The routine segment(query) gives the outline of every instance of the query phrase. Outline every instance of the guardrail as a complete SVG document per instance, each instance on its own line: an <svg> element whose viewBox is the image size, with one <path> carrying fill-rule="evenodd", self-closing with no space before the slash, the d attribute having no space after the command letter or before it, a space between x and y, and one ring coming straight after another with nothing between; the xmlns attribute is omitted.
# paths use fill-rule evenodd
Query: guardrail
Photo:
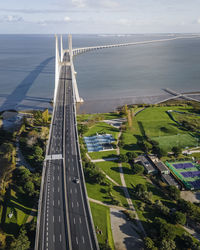
<svg viewBox="0 0 200 250"><path fill-rule="evenodd" d="M93 233L94 237L95 245L96 245L96 249L99 250L98 241L96 235L95 226L94 228L93 220L91 212L90 207L88 200L87 190L86 188L84 174L82 164L80 149L79 139L78 134L77 124L76 117L76 104L74 94L74 88L72 88L73 97L73 101L74 117L75 130L76 142L78 156L80 167L82 180L83 190L85 197L87 205L90 221L90 225L92 228ZM72 86L73 84L73 77L72 79ZM73 61L70 63L73 64ZM71 60L73 59L71 58L70 58Z"/></svg>

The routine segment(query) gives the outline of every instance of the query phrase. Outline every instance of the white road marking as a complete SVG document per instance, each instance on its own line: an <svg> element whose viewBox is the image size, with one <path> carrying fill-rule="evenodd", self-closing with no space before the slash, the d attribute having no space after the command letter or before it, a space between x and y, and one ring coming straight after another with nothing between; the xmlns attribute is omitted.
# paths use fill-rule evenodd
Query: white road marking
<svg viewBox="0 0 200 250"><path fill-rule="evenodd" d="M78 246L78 238L76 236L76 242Z"/></svg>
<svg viewBox="0 0 200 250"><path fill-rule="evenodd" d="M59 215L59 223L61 221L61 217Z"/></svg>
<svg viewBox="0 0 200 250"><path fill-rule="evenodd" d="M79 217L79 221L81 225L82 222L81 217Z"/></svg>
<svg viewBox="0 0 200 250"><path fill-rule="evenodd" d="M53 193L54 191L54 186L53 188Z"/></svg>
<svg viewBox="0 0 200 250"><path fill-rule="evenodd" d="M79 207L79 204L77 200L77 207Z"/></svg>
<svg viewBox="0 0 200 250"><path fill-rule="evenodd" d="M75 188L75 193L77 193L77 188Z"/></svg>
<svg viewBox="0 0 200 250"><path fill-rule="evenodd" d="M76 223L75 218L74 216L74 225Z"/></svg>
<svg viewBox="0 0 200 250"><path fill-rule="evenodd" d="M73 170L74 172L74 168L73 166Z"/></svg>
<svg viewBox="0 0 200 250"><path fill-rule="evenodd" d="M72 209L74 205L72 201Z"/></svg>
<svg viewBox="0 0 200 250"><path fill-rule="evenodd" d="M58 192L60 192L60 188L58 186Z"/></svg>
<svg viewBox="0 0 200 250"><path fill-rule="evenodd" d="M59 175L58 177L58 182L59 180Z"/></svg>
<svg viewBox="0 0 200 250"><path fill-rule="evenodd" d="M53 201L53 207L54 205L54 199Z"/></svg>
<svg viewBox="0 0 200 250"><path fill-rule="evenodd" d="M85 242L84 236L83 235L82 237L83 245Z"/></svg>
<svg viewBox="0 0 200 250"><path fill-rule="evenodd" d="M53 182L54 180L54 175L53 177Z"/></svg>
<svg viewBox="0 0 200 250"><path fill-rule="evenodd" d="M60 204L60 200L58 200L58 207Z"/></svg>
<svg viewBox="0 0 200 250"><path fill-rule="evenodd" d="M72 189L70 189L70 193L72 194Z"/></svg>
<svg viewBox="0 0 200 250"><path fill-rule="evenodd" d="M62 241L62 237L60 233L60 243Z"/></svg>
<svg viewBox="0 0 200 250"><path fill-rule="evenodd" d="M53 242L55 242L55 235L53 233Z"/></svg>
<svg viewBox="0 0 200 250"><path fill-rule="evenodd" d="M54 221L54 215L53 217L53 223Z"/></svg>

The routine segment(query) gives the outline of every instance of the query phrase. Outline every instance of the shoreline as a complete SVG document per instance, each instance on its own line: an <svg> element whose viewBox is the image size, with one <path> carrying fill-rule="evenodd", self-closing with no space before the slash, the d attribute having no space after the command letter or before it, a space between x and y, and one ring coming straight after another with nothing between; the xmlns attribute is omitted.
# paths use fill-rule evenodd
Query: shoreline
<svg viewBox="0 0 200 250"><path fill-rule="evenodd" d="M77 113L80 114L85 114L102 113L106 113L116 111L117 108L126 104L128 105L135 104L158 104L163 102L167 100L166 99L175 97L171 94L166 93L166 94L159 95L153 96L139 96L125 97L113 99L95 100L86 100L82 103L77 104ZM199 102L200 100L200 93L198 92L191 92L190 97L194 94L196 99L198 98ZM180 100L178 97L174 99Z"/></svg>

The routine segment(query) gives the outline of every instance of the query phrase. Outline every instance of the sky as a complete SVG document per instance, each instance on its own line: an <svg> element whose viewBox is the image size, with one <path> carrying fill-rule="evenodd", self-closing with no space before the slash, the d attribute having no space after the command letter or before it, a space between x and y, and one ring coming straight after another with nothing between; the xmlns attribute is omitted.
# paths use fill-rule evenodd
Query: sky
<svg viewBox="0 0 200 250"><path fill-rule="evenodd" d="M151 33L200 33L200 0L35 0L31 1L23 0L7 0L1 1L0 10L0 34L50 34L54 33L91 34L95 34L100 33L104 34Z"/></svg>

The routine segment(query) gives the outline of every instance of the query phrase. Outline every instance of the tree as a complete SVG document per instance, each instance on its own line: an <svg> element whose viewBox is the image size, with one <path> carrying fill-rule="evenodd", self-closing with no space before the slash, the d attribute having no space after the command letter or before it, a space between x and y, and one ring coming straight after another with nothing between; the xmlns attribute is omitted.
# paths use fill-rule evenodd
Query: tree
<svg viewBox="0 0 200 250"><path fill-rule="evenodd" d="M144 167L142 165L138 164L134 164L134 166L133 170L135 174L142 174L144 171Z"/></svg>
<svg viewBox="0 0 200 250"><path fill-rule="evenodd" d="M45 109L42 113L42 119L44 124L47 124L49 119L49 114L48 109Z"/></svg>
<svg viewBox="0 0 200 250"><path fill-rule="evenodd" d="M176 157L181 153L181 149L179 147L175 146L173 148L172 146L172 151Z"/></svg>
<svg viewBox="0 0 200 250"><path fill-rule="evenodd" d="M186 215L184 213L176 211L174 214L173 219L174 217L174 222L177 224L185 225L186 221Z"/></svg>
<svg viewBox="0 0 200 250"><path fill-rule="evenodd" d="M144 244L146 249L153 249L154 247L154 243L152 239L148 237L147 237L145 238L144 239Z"/></svg>
<svg viewBox="0 0 200 250"><path fill-rule="evenodd" d="M0 249L5 249L6 241L6 234L2 233L4 232L0 230Z"/></svg>
<svg viewBox="0 0 200 250"><path fill-rule="evenodd" d="M137 156L138 155L134 152L127 152L126 155L128 157L128 161L131 162L135 161L134 160Z"/></svg>
<svg viewBox="0 0 200 250"><path fill-rule="evenodd" d="M176 245L174 241L170 239L164 239L161 241L160 248L158 249L163 250L171 250L176 249Z"/></svg>
<svg viewBox="0 0 200 250"><path fill-rule="evenodd" d="M84 133L85 135L86 131L87 133L89 129L87 125L83 124L79 124L78 127L78 132L82 137Z"/></svg>
<svg viewBox="0 0 200 250"><path fill-rule="evenodd" d="M177 187L173 186L168 186L167 189L168 193L170 197L171 198L175 200L176 200L180 199L180 191Z"/></svg>
<svg viewBox="0 0 200 250"><path fill-rule="evenodd" d="M135 192L138 197L142 197L145 192L147 192L147 188L146 185L142 184L137 184L135 188Z"/></svg>
<svg viewBox="0 0 200 250"><path fill-rule="evenodd" d="M120 154L118 160L119 158L119 162L128 162L128 158L127 155L123 154Z"/></svg>
<svg viewBox="0 0 200 250"><path fill-rule="evenodd" d="M21 228L19 234L20 235L16 238L14 240L11 244L11 250L26 250L30 248L30 242L27 236L27 232L26 231L24 228Z"/></svg>
<svg viewBox="0 0 200 250"><path fill-rule="evenodd" d="M43 151L41 147L39 146L35 146L34 149L34 157L37 162L40 162L44 160L43 153Z"/></svg>
<svg viewBox="0 0 200 250"><path fill-rule="evenodd" d="M32 181L27 181L24 186L24 190L29 196L33 196L33 195L35 191L34 185Z"/></svg>
<svg viewBox="0 0 200 250"><path fill-rule="evenodd" d="M154 248L154 244L153 240L149 237L145 237L144 240L145 248L148 249L153 249Z"/></svg>

